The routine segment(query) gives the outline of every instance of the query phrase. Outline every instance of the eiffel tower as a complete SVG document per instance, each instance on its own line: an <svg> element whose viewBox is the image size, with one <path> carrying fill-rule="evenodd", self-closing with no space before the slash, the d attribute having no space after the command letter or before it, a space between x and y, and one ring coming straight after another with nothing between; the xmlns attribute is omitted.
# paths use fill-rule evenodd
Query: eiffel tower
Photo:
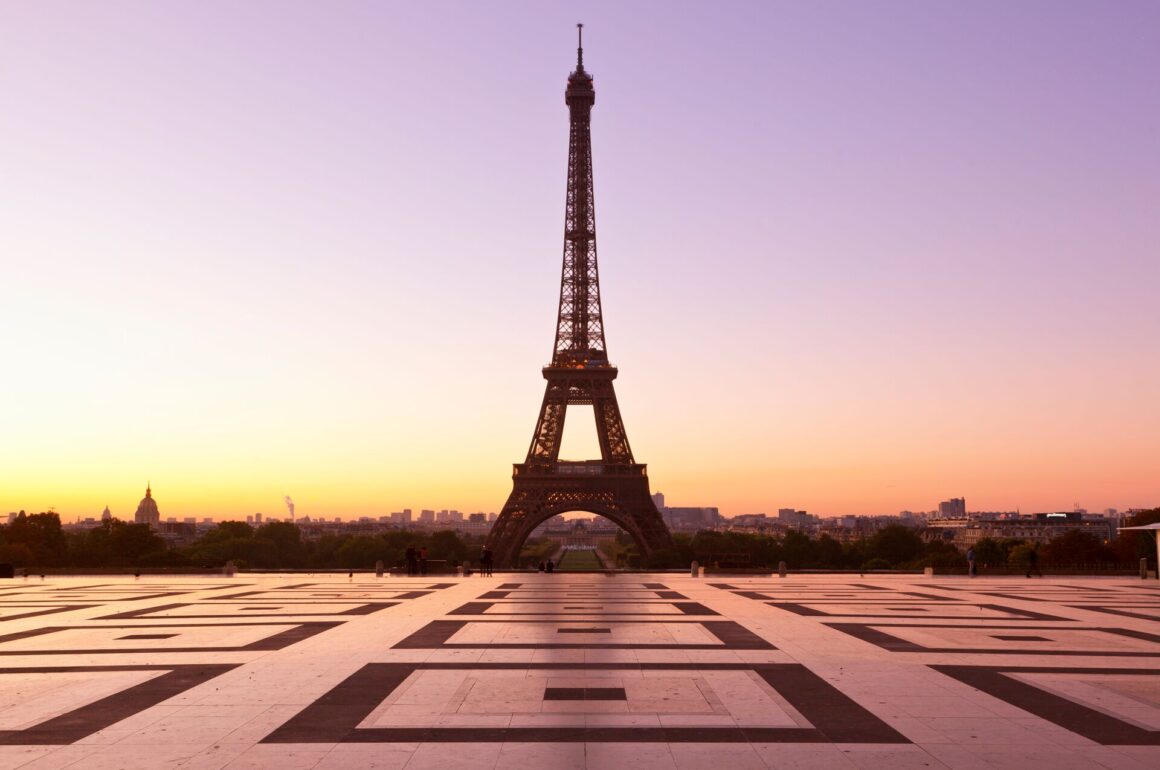
<svg viewBox="0 0 1160 770"><path fill-rule="evenodd" d="M564 98L570 112L570 128L563 261L558 317L552 363L542 370L547 385L538 420L525 463L514 464L513 489L489 535L488 544L498 565L513 567L527 538L536 527L554 515L570 511L587 511L607 518L631 535L643 555L672 547L672 538L651 497L645 465L634 462L613 387L618 370L610 364L606 350L598 280L590 126L590 114L595 98L592 76L583 67L582 26L580 24L577 69L569 76ZM567 461L558 459L568 405L592 405L602 458L589 461Z"/></svg>

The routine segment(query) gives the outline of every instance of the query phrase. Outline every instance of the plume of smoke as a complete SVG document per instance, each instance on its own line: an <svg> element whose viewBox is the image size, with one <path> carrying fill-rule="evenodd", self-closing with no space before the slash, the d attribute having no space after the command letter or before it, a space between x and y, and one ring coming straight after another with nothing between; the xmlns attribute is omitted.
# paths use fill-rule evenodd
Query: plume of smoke
<svg viewBox="0 0 1160 770"><path fill-rule="evenodd" d="M289 496L285 496L284 499L287 508L292 521L295 519L295 506L292 500Z"/></svg>

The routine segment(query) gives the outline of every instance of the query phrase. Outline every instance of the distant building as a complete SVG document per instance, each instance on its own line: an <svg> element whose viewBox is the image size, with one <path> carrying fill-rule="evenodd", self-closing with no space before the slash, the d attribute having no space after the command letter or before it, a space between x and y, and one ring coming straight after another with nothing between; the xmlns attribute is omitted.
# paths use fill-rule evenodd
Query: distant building
<svg viewBox="0 0 1160 770"><path fill-rule="evenodd" d="M693 531L712 527L716 525L720 517L719 510L715 507L665 507L660 511L667 526L671 529L677 531Z"/></svg>
<svg viewBox="0 0 1160 770"><path fill-rule="evenodd" d="M157 528L160 523L160 516L158 507L151 494L151 486L147 484L145 496L140 502L136 510L134 518L135 523L148 525L152 528Z"/></svg>
<svg viewBox="0 0 1160 770"><path fill-rule="evenodd" d="M940 502L938 506L938 514L940 518L966 518L967 514L965 498L953 498L946 501Z"/></svg>
<svg viewBox="0 0 1160 770"><path fill-rule="evenodd" d="M778 510L778 522L788 527L803 529L813 523L813 519L807 511L797 510L790 508L783 508Z"/></svg>
<svg viewBox="0 0 1160 770"><path fill-rule="evenodd" d="M106 505L101 515L101 522L109 521L113 518L109 507Z"/></svg>
<svg viewBox="0 0 1160 770"><path fill-rule="evenodd" d="M1028 514L1001 514L993 518L956 518L938 519L928 522L926 537L952 543L963 550L974 545L983 538L999 540L1011 538L1027 540L1034 543L1046 543L1070 531L1077 530L1091 535L1104 542L1111 540L1120 521L1100 515L1084 514L1072 511Z"/></svg>
<svg viewBox="0 0 1160 770"><path fill-rule="evenodd" d="M652 499L658 511L665 509L665 497L663 493L658 491L658 492L652 495Z"/></svg>
<svg viewBox="0 0 1160 770"><path fill-rule="evenodd" d="M435 511L427 509L423 509L420 513L419 521L422 523L435 523Z"/></svg>

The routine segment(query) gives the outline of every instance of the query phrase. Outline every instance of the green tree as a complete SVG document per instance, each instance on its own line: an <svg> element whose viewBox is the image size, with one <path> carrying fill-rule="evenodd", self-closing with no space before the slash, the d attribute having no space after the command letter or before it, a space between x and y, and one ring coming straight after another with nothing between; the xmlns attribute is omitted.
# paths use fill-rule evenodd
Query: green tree
<svg viewBox="0 0 1160 770"><path fill-rule="evenodd" d="M1098 539L1092 535L1078 530L1071 530L1055 538L1045 545L1042 555L1045 562L1052 565L1062 567L1072 567L1109 564L1116 560L1114 553Z"/></svg>
<svg viewBox="0 0 1160 770"><path fill-rule="evenodd" d="M923 542L921 538L913 529L900 525L890 525L876 532L870 539L867 545L867 552L870 559L882 559L892 566L897 568L918 558L923 549Z"/></svg>
<svg viewBox="0 0 1160 770"><path fill-rule="evenodd" d="M1156 568L1156 536L1153 532L1141 531L1128 531L1119 533L1110 546L1116 555L1117 561L1134 566L1142 558L1147 558L1150 568ZM1137 512L1125 521L1125 526L1143 526L1154 523L1160 522L1160 508L1146 510Z"/></svg>
<svg viewBox="0 0 1160 770"><path fill-rule="evenodd" d="M1007 562L1007 553L994 538L984 537L975 543L974 548L976 561L981 568L1000 566L1005 566Z"/></svg>
<svg viewBox="0 0 1160 770"><path fill-rule="evenodd" d="M1022 542L1013 546L1009 551L1007 564L1010 569L1018 571L1023 571L1028 568L1030 561L1030 553L1035 550L1034 546L1026 542Z"/></svg>
<svg viewBox="0 0 1160 770"><path fill-rule="evenodd" d="M67 542L58 514L51 512L30 514L20 511L16 518L9 524L0 528L0 543L12 546L22 545L29 555L28 564L39 567L60 565L66 561L68 549ZM16 553L23 555L24 550L17 549Z"/></svg>

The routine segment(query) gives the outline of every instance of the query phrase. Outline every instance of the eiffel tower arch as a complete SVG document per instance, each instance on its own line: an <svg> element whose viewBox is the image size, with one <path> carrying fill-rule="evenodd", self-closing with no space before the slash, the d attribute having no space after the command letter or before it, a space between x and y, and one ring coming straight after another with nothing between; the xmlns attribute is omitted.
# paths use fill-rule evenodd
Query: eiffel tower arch
<svg viewBox="0 0 1160 770"><path fill-rule="evenodd" d="M564 98L570 113L570 132L563 254L559 308L552 362L542 372L548 383L526 461L513 466L513 489L489 535L488 542L498 566L514 566L527 536L540 524L555 515L569 511L586 511L605 517L626 531L645 555L672 547L672 538L651 497L646 465L634 461L613 386L618 370L609 361L605 343L597 263L590 126L590 113L595 100L593 79L583 66L582 37L577 52L577 69L569 76ZM591 405L602 458L588 461L562 461L559 456L567 408L571 405Z"/></svg>

